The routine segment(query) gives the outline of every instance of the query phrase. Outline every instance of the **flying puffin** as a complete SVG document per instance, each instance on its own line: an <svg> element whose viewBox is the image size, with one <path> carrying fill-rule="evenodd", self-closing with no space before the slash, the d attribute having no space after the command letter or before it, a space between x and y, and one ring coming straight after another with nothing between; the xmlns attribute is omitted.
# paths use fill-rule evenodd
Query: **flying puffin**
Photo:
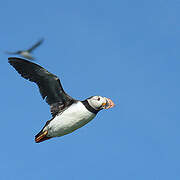
<svg viewBox="0 0 180 180"><path fill-rule="evenodd" d="M35 142L38 143L44 141L53 137L59 137L70 133L83 126L92 120L100 110L112 108L114 105L113 101L108 98L100 96L92 96L83 101L77 100L68 95L63 89L59 78L42 67L36 64L26 60L19 58L13 57L9 57L9 62L16 70L22 77L36 83L38 85L40 93L42 97L50 106L51 113L52 115L52 119L48 120L45 125L42 129L35 137Z"/></svg>
<svg viewBox="0 0 180 180"><path fill-rule="evenodd" d="M21 50L14 52L5 52L8 54L14 55L12 54L16 55L16 54L26 58L30 60L34 60L34 58L31 53L32 51L40 45L41 45L44 40L45 39L40 39L39 41L35 43L32 47L26 50Z"/></svg>

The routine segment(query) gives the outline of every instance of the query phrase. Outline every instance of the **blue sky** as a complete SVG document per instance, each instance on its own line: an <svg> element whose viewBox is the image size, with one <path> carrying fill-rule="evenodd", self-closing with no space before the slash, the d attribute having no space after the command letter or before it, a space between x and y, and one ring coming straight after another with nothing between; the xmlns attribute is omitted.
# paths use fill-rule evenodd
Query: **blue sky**
<svg viewBox="0 0 180 180"><path fill-rule="evenodd" d="M179 81L180 73L180 2L175 0L153 0L149 1L137 0L115 0L109 1L105 0L33 1L25 1L19 0L13 1L8 0L1 2L0 11L1 26L0 31L1 43L0 47L1 69L0 73L1 83L1 122L0 179L5 180L59 179L74 180L115 179L132 180L180 180L180 114L179 110L180 104L180 85ZM29 47L41 37L45 38L44 44L33 52L38 63L60 77L63 86L67 93L73 97L82 100L92 95L101 95L111 98L116 104L115 108L100 112L94 120L82 128L68 135L38 144L34 143L34 136L51 117L48 106L42 99L35 84L21 78L7 62L8 55L4 54L4 51L14 51Z"/></svg>

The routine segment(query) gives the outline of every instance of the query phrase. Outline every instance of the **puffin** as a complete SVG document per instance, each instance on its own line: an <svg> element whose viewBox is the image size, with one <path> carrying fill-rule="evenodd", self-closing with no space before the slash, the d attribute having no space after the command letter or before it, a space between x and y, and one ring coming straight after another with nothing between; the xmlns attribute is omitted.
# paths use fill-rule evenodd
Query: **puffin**
<svg viewBox="0 0 180 180"><path fill-rule="evenodd" d="M15 55L19 55L30 60L34 60L35 59L32 55L31 52L39 46L41 45L44 40L43 38L41 39L34 44L33 46L28 49L24 50L20 50L15 52L5 52L8 54Z"/></svg>
<svg viewBox="0 0 180 180"><path fill-rule="evenodd" d="M27 79L32 82L36 83L39 89L41 95L43 99L47 102L50 107L52 118L46 122L44 126L41 130L35 137L35 142L38 143L55 137L59 137L71 133L85 125L93 119L97 114L97 113L103 109L108 109L114 107L114 103L111 99L104 97L96 95L97 96L92 96L84 100L77 100L68 95L64 90L62 86L59 78L55 75L51 73L44 68L39 65L24 59L13 57L8 57L8 61L23 78Z"/></svg>

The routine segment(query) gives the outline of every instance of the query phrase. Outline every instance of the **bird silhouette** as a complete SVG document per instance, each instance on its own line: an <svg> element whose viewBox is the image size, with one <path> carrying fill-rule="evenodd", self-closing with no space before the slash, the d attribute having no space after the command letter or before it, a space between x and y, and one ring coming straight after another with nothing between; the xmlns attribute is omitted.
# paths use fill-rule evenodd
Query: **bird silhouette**
<svg viewBox="0 0 180 180"><path fill-rule="evenodd" d="M33 46L28 49L24 50L20 50L15 52L5 52L6 54L15 55L19 55L30 60L34 60L35 59L31 53L33 52L31 51L34 51L37 47L41 45L44 40L43 38L41 39L34 44Z"/></svg>
<svg viewBox="0 0 180 180"><path fill-rule="evenodd" d="M50 139L50 138L63 136L72 132L80 128L89 122L94 119L98 112L104 109L108 109L114 107L114 104L112 100L108 98L100 96L92 96L82 101L81 100L77 100L68 95L64 90L61 83L59 78L42 67L37 64L31 62L23 59L14 57L9 57L9 62L16 70L22 77L36 83L38 85L40 93L42 97L50 106L52 116L51 120L48 120L45 125L42 129L35 137L35 142L38 143Z"/></svg>

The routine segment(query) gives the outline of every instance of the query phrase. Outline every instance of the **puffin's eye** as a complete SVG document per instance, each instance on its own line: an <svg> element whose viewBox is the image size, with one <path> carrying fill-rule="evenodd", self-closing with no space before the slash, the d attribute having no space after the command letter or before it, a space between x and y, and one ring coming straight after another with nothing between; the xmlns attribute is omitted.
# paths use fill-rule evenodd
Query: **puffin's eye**
<svg viewBox="0 0 180 180"><path fill-rule="evenodd" d="M99 96L97 100L100 101L100 97Z"/></svg>

